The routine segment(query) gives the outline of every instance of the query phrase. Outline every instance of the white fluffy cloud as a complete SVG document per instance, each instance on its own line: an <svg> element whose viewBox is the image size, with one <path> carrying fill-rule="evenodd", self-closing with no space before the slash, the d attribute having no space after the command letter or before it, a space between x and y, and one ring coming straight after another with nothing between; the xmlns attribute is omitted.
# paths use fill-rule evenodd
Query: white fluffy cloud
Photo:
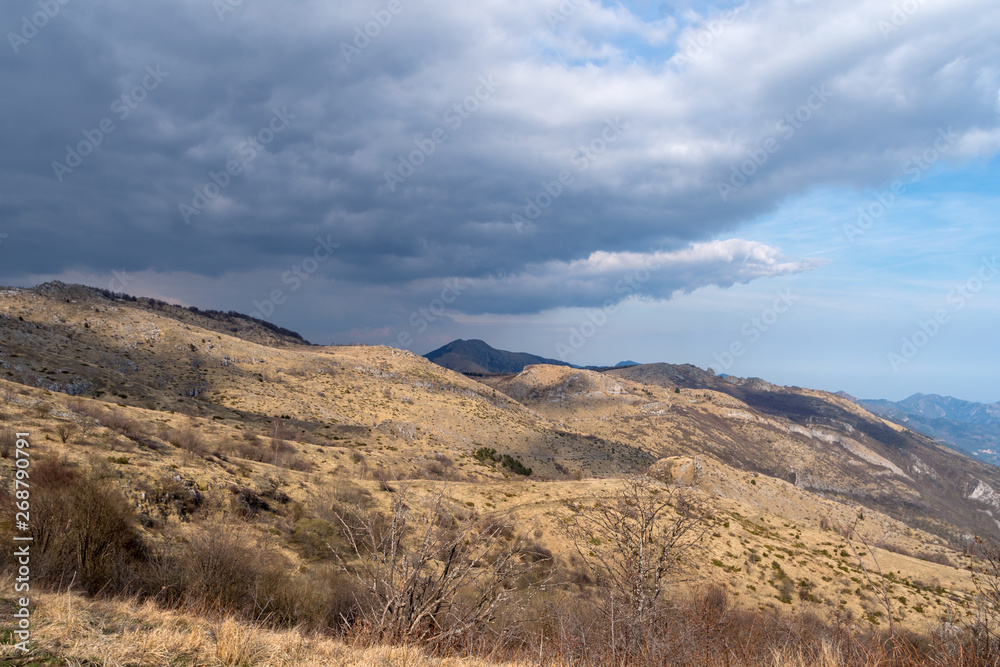
<svg viewBox="0 0 1000 667"><path fill-rule="evenodd" d="M515 273L502 272L489 277L467 280L451 279L463 296L457 308L465 312L526 313L561 307L591 307L617 303L630 297L668 299L673 293L711 286L727 287L756 279L795 274L822 266L823 260L792 261L782 257L780 250L757 242L739 239L730 239L693 244L686 248L672 251L626 252L597 251L582 259L570 261L555 260L529 265ZM425 282L414 289L438 287Z"/></svg>

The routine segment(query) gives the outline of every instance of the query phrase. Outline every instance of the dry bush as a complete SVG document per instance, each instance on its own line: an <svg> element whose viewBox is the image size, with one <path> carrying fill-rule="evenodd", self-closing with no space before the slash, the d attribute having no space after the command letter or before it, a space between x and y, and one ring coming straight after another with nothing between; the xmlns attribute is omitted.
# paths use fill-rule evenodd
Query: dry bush
<svg viewBox="0 0 1000 667"><path fill-rule="evenodd" d="M417 502L405 487L396 492L391 512L386 517L370 513L358 513L355 522L342 521L343 532L356 559L352 566L341 558L342 571L355 577L356 584L365 592L364 604L359 609L360 619L371 636L381 641L419 640L442 646L487 628L513 597L511 581L531 566L522 564L517 556L520 545L517 541L504 539L503 534L510 530L506 520L476 522L464 521L451 509L440 494L424 502L423 511L419 516L411 506Z"/></svg>
<svg viewBox="0 0 1000 667"><path fill-rule="evenodd" d="M341 629L354 618L361 592L339 569L327 566L297 572L275 548L249 540L245 529L238 525L204 524L181 546L162 548L153 559L148 574L147 590L163 604L236 617L274 626L301 627L317 630Z"/></svg>
<svg viewBox="0 0 1000 667"><path fill-rule="evenodd" d="M45 459L32 467L30 532L32 539L32 583L50 587L69 586L71 582L88 592L123 592L130 589L139 575L147 554L147 549L135 526L136 518L131 507L121 493L107 481L98 479L91 473L71 469L52 459Z"/></svg>
<svg viewBox="0 0 1000 667"><path fill-rule="evenodd" d="M139 422L132 419L122 412L110 408L106 411L98 411L94 416L98 423L115 432L138 444L142 444L145 442L146 434L144 426Z"/></svg>
<svg viewBox="0 0 1000 667"><path fill-rule="evenodd" d="M64 422L57 424L55 431L63 444L67 443L70 437L77 432L78 428L75 424Z"/></svg>
<svg viewBox="0 0 1000 667"><path fill-rule="evenodd" d="M374 509L375 502L370 492L346 480L341 480L329 491L319 493L310 508L314 517L330 525L335 529L338 539L325 544L329 556L340 556L353 553L346 540L345 531L351 531L360 536L368 526L371 540L358 543L366 553L371 553L382 540L381 536L387 523L386 517Z"/></svg>
<svg viewBox="0 0 1000 667"><path fill-rule="evenodd" d="M979 667L996 666L998 656L976 656L970 649L966 633L951 631L932 637L900 632L892 635L874 630L865 631L848 623L831 624L808 612L746 611L733 606L729 593L720 586L712 586L686 597L663 598L657 602L656 613L649 615L643 633L633 633L636 642L623 646L620 625L628 622L626 617L609 617L591 602L593 593L586 590L574 595L559 591L532 599L521 620L515 619L503 641L510 650L503 655L509 659L537 660L543 653L548 659L546 663L577 666L746 665L774 666L871 667L888 664L895 667L952 666Z"/></svg>
<svg viewBox="0 0 1000 667"><path fill-rule="evenodd" d="M166 433L164 439L172 445L184 450L203 457L207 451L207 446L201 434L190 426L187 426L179 429L172 429Z"/></svg>
<svg viewBox="0 0 1000 667"><path fill-rule="evenodd" d="M5 429L0 431L0 457L5 458L10 458L15 450L16 444L16 432Z"/></svg>
<svg viewBox="0 0 1000 667"><path fill-rule="evenodd" d="M238 455L243 458L303 472L311 472L314 468L313 464L303 457L298 455L298 449L282 438L271 437L269 446L264 446L259 439L249 440L239 446Z"/></svg>
<svg viewBox="0 0 1000 667"><path fill-rule="evenodd" d="M452 481L458 478L452 469L454 462L451 458L442 453L435 453L432 459L424 467L423 472L425 477L429 479L434 479Z"/></svg>
<svg viewBox="0 0 1000 667"><path fill-rule="evenodd" d="M955 568L956 566L952 560L946 554L938 552L923 552L916 555L917 558L930 562L949 567Z"/></svg>
<svg viewBox="0 0 1000 667"><path fill-rule="evenodd" d="M915 557L912 551L902 546L891 543L887 543L880 546L890 552L909 557Z"/></svg>
<svg viewBox="0 0 1000 667"><path fill-rule="evenodd" d="M217 613L237 613L255 620L266 617L269 601L274 596L274 584L289 567L273 552L248 542L245 531L239 525L205 525L195 533L177 556L179 562L178 587L184 603Z"/></svg>
<svg viewBox="0 0 1000 667"><path fill-rule="evenodd" d="M287 469L300 472L310 472L314 470L315 466L306 458L296 455L285 455L280 457L276 464Z"/></svg>
<svg viewBox="0 0 1000 667"><path fill-rule="evenodd" d="M263 444L260 438L256 435L248 433L244 435L243 441L235 443L234 448L235 456L247 460L258 462L266 462L268 455L268 450Z"/></svg>
<svg viewBox="0 0 1000 667"><path fill-rule="evenodd" d="M30 409L32 415L39 419L43 419L49 416L53 408L52 404L42 401L34 404Z"/></svg>

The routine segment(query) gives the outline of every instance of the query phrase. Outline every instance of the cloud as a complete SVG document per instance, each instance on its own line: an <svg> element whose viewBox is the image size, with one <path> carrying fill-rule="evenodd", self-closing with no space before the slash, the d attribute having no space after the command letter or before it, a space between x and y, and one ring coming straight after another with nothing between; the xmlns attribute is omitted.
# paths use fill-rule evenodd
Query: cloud
<svg viewBox="0 0 1000 667"><path fill-rule="evenodd" d="M728 239L694 244L677 251L618 252L596 251L584 259L569 261L556 260L526 266L521 272L468 280L452 279L457 297L451 303L452 309L471 314L491 313L506 314L523 314L563 307L599 307L620 302L629 298L669 299L676 291L689 292L708 286L728 287L761 278L770 278L809 271L825 264L825 260L815 259L789 261L782 257L779 249L756 242L739 239ZM416 291L425 293L425 298L433 297L433 290L425 292L415 285Z"/></svg>
<svg viewBox="0 0 1000 667"><path fill-rule="evenodd" d="M94 275L119 270L189 276L203 284L250 272L279 274L312 250L317 236L335 238L342 250L321 268L323 285L341 284L369 297L367 325L377 329L385 313L417 306L425 295L418 286L456 276L475 285L484 298L462 300L462 308L522 312L613 298L617 276L635 270L653 247L669 259L641 291L654 299L708 284L725 285L810 267L763 253L745 264L735 241L713 242L792 197L826 186L879 187L900 176L906 160L933 144L940 128L951 127L959 139L945 160L957 164L997 153L1000 7L984 0L926 3L888 34L878 26L894 17L884 2L760 0L728 14L719 10L663 13L643 3L614 5L577 0L563 22L549 20L559 1L408 2L387 21L383 0L331 3L309 0L289 6L246 0L220 19L210 2L154 2L137 14L110 0L67 4L29 43L4 55L0 85L13 92L0 110L0 216L5 234L0 278L79 271ZM107 118L116 126L60 183L52 170ZM122 119L111 105L142 82L147 67L160 67L170 75ZM287 128L246 156L275 111L286 108L294 116ZM15 31L35 3L11 2L0 8L0 26ZM565 173L570 181L527 225L516 222ZM212 183L232 162L240 167L215 198ZM213 200L186 223L180 205L195 205L199 197ZM386 174L398 171L407 161L413 172L391 190ZM724 200L718 193L742 168L744 182ZM610 142L602 137L609 121L628 126ZM484 76L498 83L488 95L479 94ZM830 92L819 104L816 88Z"/></svg>

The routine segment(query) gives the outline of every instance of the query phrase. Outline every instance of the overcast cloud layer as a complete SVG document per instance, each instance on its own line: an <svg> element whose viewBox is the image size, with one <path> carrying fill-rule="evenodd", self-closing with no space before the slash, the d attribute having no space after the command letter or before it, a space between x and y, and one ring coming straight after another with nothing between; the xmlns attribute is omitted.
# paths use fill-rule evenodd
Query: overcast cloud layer
<svg viewBox="0 0 1000 667"><path fill-rule="evenodd" d="M0 109L0 281L27 283L41 277L84 277L91 282L130 288L197 303L250 310L273 293L318 304L323 310L283 324L320 332L396 330L454 280L464 287L449 308L456 313L533 313L566 306L594 307L631 297L665 299L675 293L809 271L824 264L742 236L740 225L820 187L881 188L902 174L992 157L1000 146L1000 8L994 0L878 2L871 0L758 0L736 4L503 0L272 3L261 0L156 0L140 4L94 0L9 1L0 8L0 84L6 95ZM652 263L652 277L633 280Z"/></svg>

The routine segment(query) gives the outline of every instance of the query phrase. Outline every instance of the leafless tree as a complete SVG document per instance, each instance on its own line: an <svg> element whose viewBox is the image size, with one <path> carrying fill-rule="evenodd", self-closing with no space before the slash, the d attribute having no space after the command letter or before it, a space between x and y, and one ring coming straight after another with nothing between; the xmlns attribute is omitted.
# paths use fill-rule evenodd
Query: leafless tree
<svg viewBox="0 0 1000 667"><path fill-rule="evenodd" d="M380 640L420 640L438 644L455 641L468 632L486 627L512 598L515 579L532 566L519 559L521 540L514 538L509 515L495 515L478 519L461 516L460 511L451 507L442 492L420 503L406 485L394 492L392 507L387 515L372 509L351 512L348 516L337 517L351 550L352 562L339 558L343 569L354 576L365 594L360 601L362 623Z"/></svg>
<svg viewBox="0 0 1000 667"><path fill-rule="evenodd" d="M62 443L67 443L70 437L72 437L78 428L74 423L61 422L56 427L56 432Z"/></svg>
<svg viewBox="0 0 1000 667"><path fill-rule="evenodd" d="M841 533L870 586L875 593L880 605L885 610L891 636L894 629L891 601L891 593L889 589L875 550L875 544L883 544L889 536L890 528L877 540L867 538L858 529L864 522L864 512L859 512L857 518L851 523L841 527ZM864 556L870 557L872 565L866 565Z"/></svg>
<svg viewBox="0 0 1000 667"><path fill-rule="evenodd" d="M970 566L973 580L978 596L977 612L975 621L971 629L978 649L988 655L1000 655L1000 543L976 537L973 549L973 556Z"/></svg>
<svg viewBox="0 0 1000 667"><path fill-rule="evenodd" d="M610 625L612 641L617 643L619 637L625 638L625 645L613 647L616 655L622 650L633 653L642 642L645 630L653 616L659 612L666 588L678 581L687 558L698 545L708 528L704 512L679 490L647 477L631 477L607 498L592 497L589 504L577 506L568 528L576 550L593 572L595 581L606 593L602 600L601 610Z"/></svg>

